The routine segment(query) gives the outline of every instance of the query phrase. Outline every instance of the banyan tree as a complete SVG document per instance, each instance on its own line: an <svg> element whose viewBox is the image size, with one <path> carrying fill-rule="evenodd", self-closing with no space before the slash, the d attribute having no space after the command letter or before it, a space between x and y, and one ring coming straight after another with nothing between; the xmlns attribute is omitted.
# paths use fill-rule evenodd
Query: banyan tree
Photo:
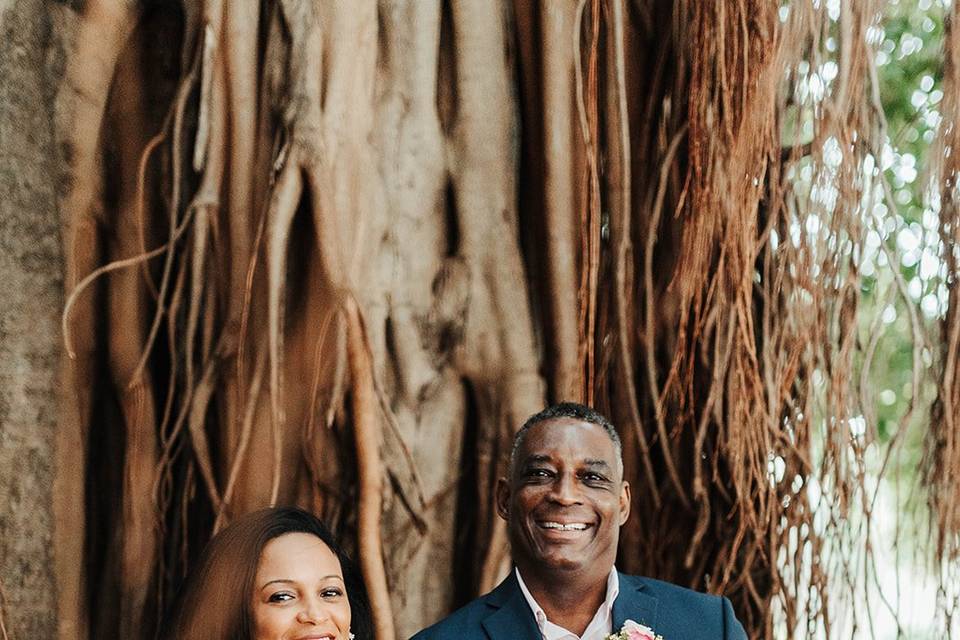
<svg viewBox="0 0 960 640"><path fill-rule="evenodd" d="M873 611L890 605L870 593L877 483L911 438L922 442L915 499L928 505L922 524L938 589L938 630L957 629L960 486L957 155L960 43L950 25L958 5L946 3L938 131L923 179L933 215L942 308L928 318L910 291L889 220L902 208L882 161L891 137L876 64L887 4L881 0L322 0L89 0L29 5L46 27L37 59L50 66L51 162L63 272L56 353L42 365L58 375L50 531L56 616L22 617L27 597L4 560L2 614L12 637L152 638L204 543L239 514L267 505L297 504L324 518L360 560L381 639L403 638L495 585L510 567L506 532L492 505L493 484L504 471L512 435L527 416L556 400L587 402L611 417L619 430L634 503L621 537L618 567L730 597L751 637L805 637L868 629ZM907 333L912 394L890 435L878 434L876 362L887 328L878 299L900 310ZM864 269L865 255L881 256L882 277Z"/></svg>

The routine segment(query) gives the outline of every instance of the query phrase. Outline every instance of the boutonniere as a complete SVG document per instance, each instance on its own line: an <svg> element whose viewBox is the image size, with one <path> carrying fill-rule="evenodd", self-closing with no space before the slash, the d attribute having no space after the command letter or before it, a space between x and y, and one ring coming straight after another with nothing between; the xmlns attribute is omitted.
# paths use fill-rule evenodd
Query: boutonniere
<svg viewBox="0 0 960 640"><path fill-rule="evenodd" d="M632 620L628 619L624 623L619 632L606 636L605 640L664 640L661 635L655 634L653 630Z"/></svg>

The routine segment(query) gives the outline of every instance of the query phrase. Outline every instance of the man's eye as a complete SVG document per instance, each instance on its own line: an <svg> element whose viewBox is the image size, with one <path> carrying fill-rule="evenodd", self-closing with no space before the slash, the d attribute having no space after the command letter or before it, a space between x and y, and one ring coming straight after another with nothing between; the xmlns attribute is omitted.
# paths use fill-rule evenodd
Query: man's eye
<svg viewBox="0 0 960 640"><path fill-rule="evenodd" d="M545 478L550 477L551 473L545 469L529 469L526 475L529 477L538 478Z"/></svg>
<svg viewBox="0 0 960 640"><path fill-rule="evenodd" d="M295 598L292 593L286 592L277 592L270 595L267 602L286 602Z"/></svg>
<svg viewBox="0 0 960 640"><path fill-rule="evenodd" d="M590 482L606 482L608 478L606 478L600 474L593 472L588 472L582 476L585 481Z"/></svg>

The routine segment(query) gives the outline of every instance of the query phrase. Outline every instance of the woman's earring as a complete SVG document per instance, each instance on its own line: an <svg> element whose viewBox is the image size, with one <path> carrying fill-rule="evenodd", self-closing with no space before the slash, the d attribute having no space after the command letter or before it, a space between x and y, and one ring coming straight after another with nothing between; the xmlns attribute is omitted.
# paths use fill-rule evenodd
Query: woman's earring
<svg viewBox="0 0 960 640"><path fill-rule="evenodd" d="M355 635L351 632L348 632L349 640L353 640L355 639Z"/></svg>

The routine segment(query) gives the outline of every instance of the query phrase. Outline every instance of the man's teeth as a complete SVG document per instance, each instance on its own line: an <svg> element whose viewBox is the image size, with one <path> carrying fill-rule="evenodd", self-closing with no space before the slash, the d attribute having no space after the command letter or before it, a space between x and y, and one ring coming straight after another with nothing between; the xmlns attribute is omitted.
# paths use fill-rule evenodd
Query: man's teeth
<svg viewBox="0 0 960 640"><path fill-rule="evenodd" d="M564 524L553 522L545 522L541 524L544 528L553 529L564 531L578 531L585 530L588 526L584 523L576 523Z"/></svg>

